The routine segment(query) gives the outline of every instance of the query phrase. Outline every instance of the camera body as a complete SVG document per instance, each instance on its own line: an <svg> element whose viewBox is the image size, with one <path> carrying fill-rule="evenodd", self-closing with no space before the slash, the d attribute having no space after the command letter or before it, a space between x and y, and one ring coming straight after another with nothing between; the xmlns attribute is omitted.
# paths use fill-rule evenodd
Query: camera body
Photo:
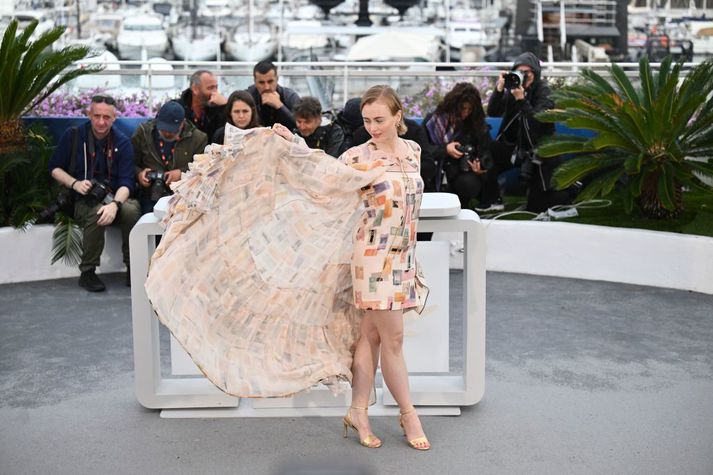
<svg viewBox="0 0 713 475"><path fill-rule="evenodd" d="M151 183L150 190L150 199L153 201L157 201L161 198L167 194L167 190L165 182L165 173L162 171L148 171L147 174L147 180Z"/></svg>
<svg viewBox="0 0 713 475"><path fill-rule="evenodd" d="M468 162L474 159L475 147L469 144L462 145L456 146L456 150L464 154L459 161L459 168L461 172L467 172L472 171L470 167Z"/></svg>
<svg viewBox="0 0 713 475"><path fill-rule="evenodd" d="M105 205L111 203L114 199L114 195L111 190L107 181L100 182L99 180L91 179L92 187L86 195L86 196L90 198L94 198L98 202Z"/></svg>
<svg viewBox="0 0 713 475"><path fill-rule="evenodd" d="M513 70L504 75L504 87L509 90L517 89L523 85L525 80L525 74L522 72L517 70Z"/></svg>
<svg viewBox="0 0 713 475"><path fill-rule="evenodd" d="M75 192L65 189L58 194L56 200L46 208L39 212L37 216L36 222L51 222L57 212L61 212L68 217L74 218L74 209L75 197L77 196L88 201L94 201L103 205L107 205L113 201L115 197L110 188L108 181L99 181L95 179L91 179L92 188L82 197Z"/></svg>
<svg viewBox="0 0 713 475"><path fill-rule="evenodd" d="M532 150L519 150L517 153L517 159L516 163L519 163L520 169L519 178L525 184L529 184L534 174L536 169L542 162Z"/></svg>

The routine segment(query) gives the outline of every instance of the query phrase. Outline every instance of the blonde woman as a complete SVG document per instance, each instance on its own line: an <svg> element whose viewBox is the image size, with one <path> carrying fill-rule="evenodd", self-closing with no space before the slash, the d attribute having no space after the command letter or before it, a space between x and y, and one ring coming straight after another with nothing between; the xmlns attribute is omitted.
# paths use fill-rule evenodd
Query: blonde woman
<svg viewBox="0 0 713 475"><path fill-rule="evenodd" d="M367 411L369 397L374 381L375 371L380 358L384 380L399 405L401 414L399 420L410 446L419 450L428 450L430 446L410 398L408 376L403 353L404 311L423 306L423 293L415 257L416 229L424 184L419 172L420 147L415 143L398 137L406 131L400 99L390 86L380 85L369 89L362 97L361 110L365 128L372 138L364 144L347 150L340 158L342 162L358 169L369 169L378 164L386 168L386 173L361 191L362 200L367 205L359 225L354 234L354 248L351 265L354 305L365 312L360 325L360 335L353 358L352 404L344 419L345 435L349 427L358 432L361 444L371 448L381 447L382 441L371 432ZM275 131L289 139L293 139L282 126L276 125Z"/></svg>
<svg viewBox="0 0 713 475"><path fill-rule="evenodd" d="M389 86L374 86L363 95L361 108L366 128L372 138L367 143L347 150L338 161L319 150L309 149L281 124L240 133L233 126L226 126L225 146L212 147L176 185L166 221L166 232L154 255L146 285L147 294L158 316L210 380L224 392L241 397L287 397L321 382L338 392L342 380L352 381L352 404L343 420L344 430L355 429L362 445L374 449L383 443L370 429L367 408L379 359L385 382L401 408L400 422L410 446L420 451L431 448L410 399L408 376L403 355L403 312L423 309L427 290L419 273L415 257L416 229L423 185L419 172L419 146L398 136L404 130L402 104Z"/></svg>

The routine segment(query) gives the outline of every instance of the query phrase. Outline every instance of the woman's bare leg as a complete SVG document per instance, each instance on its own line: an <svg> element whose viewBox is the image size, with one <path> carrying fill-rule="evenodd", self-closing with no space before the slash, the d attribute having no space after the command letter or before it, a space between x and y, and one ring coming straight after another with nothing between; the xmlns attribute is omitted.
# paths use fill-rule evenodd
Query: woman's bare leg
<svg viewBox="0 0 713 475"><path fill-rule="evenodd" d="M380 340L378 332L368 311L360 323L360 338L357 344L353 360L352 369L353 376L352 385L352 406L364 408L368 407L369 399L374 382L375 373L378 362ZM354 410L350 412L353 423L357 429L361 440L372 434L366 411Z"/></svg>
<svg viewBox="0 0 713 475"><path fill-rule="evenodd" d="M408 441L425 436L418 416L415 411L412 411L413 407L410 396L407 370L403 354L403 336L404 330L403 311L376 311L366 312L372 317L372 321L378 332L381 342L381 367L384 380L399 406L402 413L407 413L402 418ZM428 446L425 442L419 445Z"/></svg>

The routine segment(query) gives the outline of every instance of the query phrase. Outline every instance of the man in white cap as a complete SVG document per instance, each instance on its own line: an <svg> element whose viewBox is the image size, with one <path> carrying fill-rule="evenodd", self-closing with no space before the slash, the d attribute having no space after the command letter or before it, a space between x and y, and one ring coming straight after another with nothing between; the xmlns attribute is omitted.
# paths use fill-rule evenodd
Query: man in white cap
<svg viewBox="0 0 713 475"><path fill-rule="evenodd" d="M139 197L143 214L150 213L160 196L171 194L168 185L181 179L181 173L187 171L189 163L193 161L193 156L204 151L207 141L207 135L199 130L189 121L185 120L185 111L181 104L170 100L160 108L156 118L140 125L132 137L136 177L140 186Z"/></svg>

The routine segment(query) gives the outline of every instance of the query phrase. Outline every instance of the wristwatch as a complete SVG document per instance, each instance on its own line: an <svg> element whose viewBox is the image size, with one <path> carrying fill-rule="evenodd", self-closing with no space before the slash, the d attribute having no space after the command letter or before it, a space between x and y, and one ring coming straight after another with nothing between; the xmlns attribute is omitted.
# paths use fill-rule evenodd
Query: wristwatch
<svg viewBox="0 0 713 475"><path fill-rule="evenodd" d="M119 212L120 211L122 206L122 202L119 201L115 199L111 201L113 202L111 203L115 203L117 207L117 212Z"/></svg>

